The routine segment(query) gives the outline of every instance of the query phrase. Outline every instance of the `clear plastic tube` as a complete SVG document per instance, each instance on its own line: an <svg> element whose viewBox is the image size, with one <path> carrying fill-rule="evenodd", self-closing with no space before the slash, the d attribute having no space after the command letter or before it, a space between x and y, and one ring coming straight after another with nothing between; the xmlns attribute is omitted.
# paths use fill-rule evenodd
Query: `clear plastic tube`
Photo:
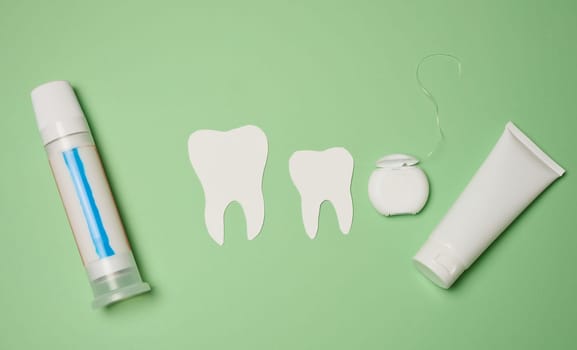
<svg viewBox="0 0 577 350"><path fill-rule="evenodd" d="M70 84L65 81L56 81L41 85L32 91L32 99L38 123L53 174L72 229L77 246L86 270L94 295L93 307L97 308L149 291L150 286L142 281L128 241L97 150L81 109Z"/></svg>

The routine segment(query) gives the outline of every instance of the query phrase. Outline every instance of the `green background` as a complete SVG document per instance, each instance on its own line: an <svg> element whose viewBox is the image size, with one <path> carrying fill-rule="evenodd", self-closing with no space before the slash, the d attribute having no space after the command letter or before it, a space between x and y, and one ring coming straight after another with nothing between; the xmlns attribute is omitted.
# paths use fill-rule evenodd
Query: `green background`
<svg viewBox="0 0 577 350"><path fill-rule="evenodd" d="M577 281L575 269L577 183L572 173L576 160L577 1L157 1L0 1L0 349L568 349L577 347ZM91 125L145 280L154 288L152 293L100 310L90 310L91 294L36 128L28 92L38 84L62 78L74 84ZM542 195L449 291L438 288L414 270L411 259L470 179L501 134L507 120L512 120L569 172ZM242 209L234 203L226 213L225 245L219 248L208 235L203 222L204 193L187 157L187 135L200 128L226 130L247 124L260 125L269 138L269 156L264 179L266 218L262 233L253 241L247 241ZM459 79L454 62L440 57L424 63L422 79L438 99L447 140L435 157L422 163L433 187L427 207L417 216L385 218L378 215L367 200L366 187L375 160L387 153L405 152L424 158L436 141L433 108L415 82L415 67L424 55L443 52L459 56L464 68ZM298 149L322 149L334 146L345 146L355 157L355 172L352 186L355 214L350 235L341 235L331 205L323 205L317 239L307 238L300 217L300 198L288 175L288 157Z"/></svg>

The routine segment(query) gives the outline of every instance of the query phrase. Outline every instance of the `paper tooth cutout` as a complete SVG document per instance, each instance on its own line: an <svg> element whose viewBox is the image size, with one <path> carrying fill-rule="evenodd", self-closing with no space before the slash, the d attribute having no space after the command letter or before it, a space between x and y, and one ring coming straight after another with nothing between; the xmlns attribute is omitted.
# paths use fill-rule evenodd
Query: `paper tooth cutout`
<svg viewBox="0 0 577 350"><path fill-rule="evenodd" d="M320 151L298 151L293 154L289 161L290 176L301 196L302 216L306 232L311 239L315 238L318 228L320 205L326 200L331 202L336 212L341 232L346 235L350 230L353 217L353 211L352 198L350 189L353 172L354 161L350 153L345 148L338 147Z"/></svg>
<svg viewBox="0 0 577 350"><path fill-rule="evenodd" d="M247 225L247 236L250 241L260 233L264 219L264 202L262 190L262 180L268 152L268 144L267 137L261 129L255 126L249 125L228 131L200 130L193 132L190 136L188 142L189 157L193 167L202 185L205 196L205 223L212 239L221 246L224 242L224 213L230 202L237 201L243 209Z"/></svg>
<svg viewBox="0 0 577 350"><path fill-rule="evenodd" d="M402 154L394 154L383 157L376 162L377 168L370 176L368 188L369 198L372 204L379 213L386 216L405 214L417 214L426 204L429 194L429 184L426 176L422 169L417 166L418 160L410 156Z"/></svg>

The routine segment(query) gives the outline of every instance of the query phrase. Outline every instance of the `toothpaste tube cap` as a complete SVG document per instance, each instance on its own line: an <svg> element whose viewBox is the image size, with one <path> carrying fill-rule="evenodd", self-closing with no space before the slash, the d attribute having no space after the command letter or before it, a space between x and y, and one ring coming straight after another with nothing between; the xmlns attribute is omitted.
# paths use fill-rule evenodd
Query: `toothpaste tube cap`
<svg viewBox="0 0 577 350"><path fill-rule="evenodd" d="M150 291L150 287L147 283L143 282L138 270L135 265L134 267L119 271L109 275L104 276L96 280L90 281L94 296L94 299L92 304L93 308L100 308L119 301L124 300L143 293Z"/></svg>
<svg viewBox="0 0 577 350"><path fill-rule="evenodd" d="M44 144L45 145L59 138L69 135L84 132L89 132L89 128L82 110L75 94L69 82L65 81L53 81L41 85L35 88L31 93L32 102L36 117L37 124Z"/></svg>
<svg viewBox="0 0 577 350"><path fill-rule="evenodd" d="M414 257L413 261L418 270L438 286L446 289L449 288L464 271L466 267L454 253L451 247L440 243L430 238Z"/></svg>

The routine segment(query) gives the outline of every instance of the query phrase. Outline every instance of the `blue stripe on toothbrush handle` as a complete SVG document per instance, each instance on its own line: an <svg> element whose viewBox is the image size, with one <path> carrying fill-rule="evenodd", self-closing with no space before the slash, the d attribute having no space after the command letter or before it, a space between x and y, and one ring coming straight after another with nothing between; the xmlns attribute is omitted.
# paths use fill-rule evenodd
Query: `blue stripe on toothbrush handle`
<svg viewBox="0 0 577 350"><path fill-rule="evenodd" d="M109 244L109 240L105 229L88 180L85 172L84 165L78 151L77 147L62 153L67 167L75 188L76 193L80 203L91 237L96 253L100 259L115 255L115 253Z"/></svg>

